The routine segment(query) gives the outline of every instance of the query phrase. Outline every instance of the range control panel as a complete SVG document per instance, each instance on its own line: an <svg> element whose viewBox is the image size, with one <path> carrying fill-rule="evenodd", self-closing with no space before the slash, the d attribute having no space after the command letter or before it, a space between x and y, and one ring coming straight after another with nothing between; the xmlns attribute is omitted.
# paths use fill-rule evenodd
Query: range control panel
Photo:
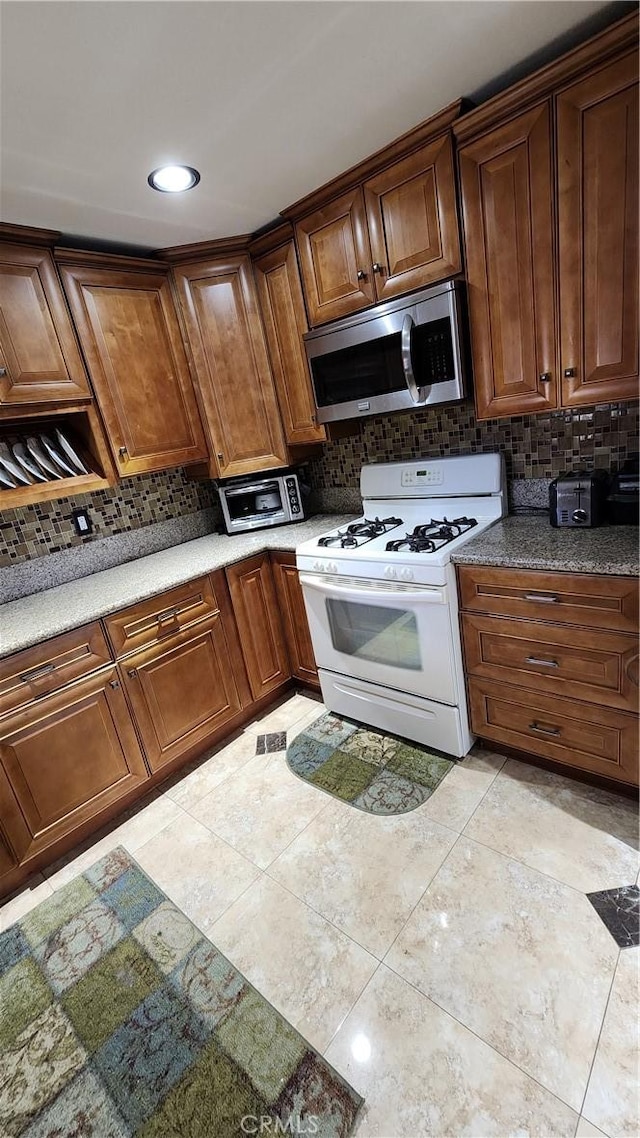
<svg viewBox="0 0 640 1138"><path fill-rule="evenodd" d="M442 467L431 464L424 468L415 469L410 467L402 470L401 477L401 487L429 486L440 485L444 482L444 476Z"/></svg>

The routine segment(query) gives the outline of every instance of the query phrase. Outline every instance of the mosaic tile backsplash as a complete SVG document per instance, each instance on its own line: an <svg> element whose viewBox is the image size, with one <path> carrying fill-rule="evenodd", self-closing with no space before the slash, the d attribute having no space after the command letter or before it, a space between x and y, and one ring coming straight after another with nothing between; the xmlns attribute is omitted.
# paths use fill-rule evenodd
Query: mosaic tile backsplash
<svg viewBox="0 0 640 1138"><path fill-rule="evenodd" d="M309 481L321 502L324 492L357 488L361 465L366 462L381 462L423 457L500 451L505 455L508 482L525 479L551 479L566 470L597 467L616 471L630 455L638 453L639 406L637 402L608 404L505 419L477 421L471 401L456 405L436 407L411 413L371 418L362 423L362 433L326 445L322 456L309 462Z"/></svg>
<svg viewBox="0 0 640 1138"><path fill-rule="evenodd" d="M593 466L616 470L638 449L638 403L605 404L578 410L477 422L471 402L458 405L364 420L361 434L325 445L322 455L307 464L307 477L313 491L312 504L317 510L359 512L359 475L362 464L418 457L497 451L504 453L513 502L518 500L513 486L525 479L547 480L566 470ZM217 495L213 483L188 481L182 468L124 480L114 489L6 511L0 517L0 566L12 565L93 541L213 508L220 518ZM80 538L74 532L70 512L77 507L88 507L95 528L91 536Z"/></svg>
<svg viewBox="0 0 640 1138"><path fill-rule="evenodd" d="M214 507L219 513L218 499L212 482L187 481L185 470L179 468L121 480L115 488L5 511L0 516L0 565L10 565L91 542L98 539L138 529ZM84 537L76 536L70 512L76 508L88 508L94 528L92 534Z"/></svg>

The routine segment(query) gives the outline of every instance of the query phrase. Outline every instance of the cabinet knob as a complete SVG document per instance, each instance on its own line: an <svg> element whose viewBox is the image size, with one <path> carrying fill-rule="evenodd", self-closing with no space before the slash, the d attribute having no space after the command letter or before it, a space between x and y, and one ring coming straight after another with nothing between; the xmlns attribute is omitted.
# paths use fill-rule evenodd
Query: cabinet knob
<svg viewBox="0 0 640 1138"><path fill-rule="evenodd" d="M565 368L563 374L565 378L571 378L576 376L576 368L571 367L569 368Z"/></svg>
<svg viewBox="0 0 640 1138"><path fill-rule="evenodd" d="M109 686L113 689L118 689L120 686L119 681L116 679L109 681Z"/></svg>
<svg viewBox="0 0 640 1138"><path fill-rule="evenodd" d="M539 381L546 383L551 381L552 377L551 372L546 371L539 374Z"/></svg>
<svg viewBox="0 0 640 1138"><path fill-rule="evenodd" d="M7 372L7 371L6 367L2 366L4 367L0 367L0 378L6 376Z"/></svg>
<svg viewBox="0 0 640 1138"><path fill-rule="evenodd" d="M379 273L380 275L383 271L383 268L381 264L377 262L374 262L372 267L374 273Z"/></svg>
<svg viewBox="0 0 640 1138"><path fill-rule="evenodd" d="M218 461L222 463L223 461L224 463L224 457L223 453L219 452L216 455Z"/></svg>
<svg viewBox="0 0 640 1138"><path fill-rule="evenodd" d="M128 670L128 676L133 679L137 678L138 674L137 668L133 668Z"/></svg>
<svg viewBox="0 0 640 1138"><path fill-rule="evenodd" d="M127 448L126 446L121 446L119 449L119 454L121 457L125 457L128 453Z"/></svg>
<svg viewBox="0 0 640 1138"><path fill-rule="evenodd" d="M366 278L366 274L363 269L358 269L357 274L357 279L359 280L363 280Z"/></svg>

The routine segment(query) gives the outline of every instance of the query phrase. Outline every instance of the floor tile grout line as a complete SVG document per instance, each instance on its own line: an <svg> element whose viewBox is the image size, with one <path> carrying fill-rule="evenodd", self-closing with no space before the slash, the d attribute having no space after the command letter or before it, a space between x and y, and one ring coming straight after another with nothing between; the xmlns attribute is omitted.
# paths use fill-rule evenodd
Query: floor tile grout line
<svg viewBox="0 0 640 1138"><path fill-rule="evenodd" d="M361 989L353 1003L340 1022L333 1033L329 1041L324 1049L321 1053L324 1058L339 1032L342 1028L369 986L382 966L383 961L377 960L376 967Z"/></svg>
<svg viewBox="0 0 640 1138"><path fill-rule="evenodd" d="M235 770L230 772L213 787L202 795L203 798L209 793L221 786L230 779L235 777L252 759L256 757L255 754L250 756ZM175 784L170 790L164 792L164 796L169 797L172 801L176 801L172 796L171 791L179 786L184 782L193 774L206 765L211 759L215 758L215 754L206 759L196 769L183 777L183 779ZM180 803L176 802L183 810L188 809ZM230 746L234 744L227 744Z"/></svg>
<svg viewBox="0 0 640 1138"><path fill-rule="evenodd" d="M607 1012L611 998L616 975L618 970L623 949L619 948L616 963L614 967L610 986L605 1005L601 1023L596 1042L591 1063L589 1069L589 1073L586 1081L584 1093L580 1109L580 1115L582 1116L588 1092L590 1082L601 1039ZM593 1123L594 1127L597 1124Z"/></svg>
<svg viewBox="0 0 640 1138"><path fill-rule="evenodd" d="M464 1029L469 1032L482 1043L507 1062L527 1078L534 1082L546 1092L564 1105L580 1118L580 1111L569 1103L556 1092L551 1089L529 1072L524 1069L509 1056L500 1051L496 1046L485 1039L473 1028L461 1020L448 1009L431 996L424 992L415 984L400 973L384 959L380 965L389 969L399 979L405 982L418 994L432 1003Z"/></svg>

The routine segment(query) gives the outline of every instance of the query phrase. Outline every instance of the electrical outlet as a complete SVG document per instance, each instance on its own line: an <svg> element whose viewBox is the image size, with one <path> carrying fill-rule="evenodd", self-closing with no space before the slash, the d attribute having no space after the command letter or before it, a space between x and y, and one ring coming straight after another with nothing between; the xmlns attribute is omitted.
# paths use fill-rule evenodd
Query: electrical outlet
<svg viewBox="0 0 640 1138"><path fill-rule="evenodd" d="M72 511L72 519L76 534L82 537L89 535L93 532L93 524L86 509L76 509Z"/></svg>

